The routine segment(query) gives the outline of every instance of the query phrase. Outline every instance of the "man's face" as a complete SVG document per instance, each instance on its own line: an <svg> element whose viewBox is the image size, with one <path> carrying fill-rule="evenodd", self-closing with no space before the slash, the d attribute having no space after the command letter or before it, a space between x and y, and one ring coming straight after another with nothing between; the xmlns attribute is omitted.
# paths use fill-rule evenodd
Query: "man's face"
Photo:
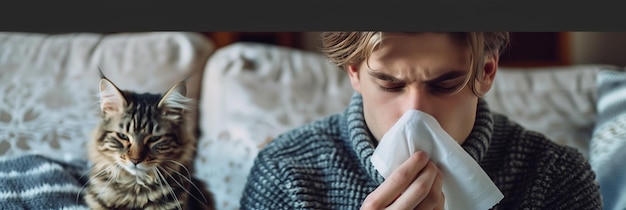
<svg viewBox="0 0 626 210"><path fill-rule="evenodd" d="M353 88L362 95L366 124L378 141L406 111L411 109L423 111L435 117L444 130L460 144L465 140L473 128L477 106L478 98L472 91L470 86L466 85L460 92L450 95L461 86L469 75L470 65L470 54L468 47L457 44L450 35L443 33L421 33L417 35L403 35L385 34L385 38L379 48L375 50L369 59L358 65L350 65L347 69ZM478 90L484 93L490 88L494 77L497 65L497 57L490 56L485 59L484 67L477 71L483 71L482 82L476 83Z"/></svg>

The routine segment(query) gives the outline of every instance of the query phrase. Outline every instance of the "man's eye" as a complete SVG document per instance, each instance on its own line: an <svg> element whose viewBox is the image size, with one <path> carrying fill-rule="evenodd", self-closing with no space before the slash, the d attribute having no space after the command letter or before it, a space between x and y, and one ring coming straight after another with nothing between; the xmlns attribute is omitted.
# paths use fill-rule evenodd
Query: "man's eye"
<svg viewBox="0 0 626 210"><path fill-rule="evenodd" d="M403 83L399 83L383 82L379 82L377 85L380 90L387 92L399 92L403 90L406 85Z"/></svg>
<svg viewBox="0 0 626 210"><path fill-rule="evenodd" d="M459 88L463 83L458 83L460 84L450 85L430 85L429 88L432 92L437 93L451 93L458 90Z"/></svg>
<svg viewBox="0 0 626 210"><path fill-rule="evenodd" d="M128 136L122 133L119 133L118 131L117 136L117 137L123 140L129 140Z"/></svg>
<svg viewBox="0 0 626 210"><path fill-rule="evenodd" d="M399 86L391 87L379 86L381 85L377 86L383 91L390 92L398 92L403 90L404 86Z"/></svg>

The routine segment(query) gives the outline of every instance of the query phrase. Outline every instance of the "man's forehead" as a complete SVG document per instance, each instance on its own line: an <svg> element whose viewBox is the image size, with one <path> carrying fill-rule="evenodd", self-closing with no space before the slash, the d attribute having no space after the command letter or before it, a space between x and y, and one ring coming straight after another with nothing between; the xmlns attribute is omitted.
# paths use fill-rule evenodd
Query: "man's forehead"
<svg viewBox="0 0 626 210"><path fill-rule="evenodd" d="M361 67L364 68L374 74L391 76L398 79L405 80L416 80L420 81L424 80L428 80L450 72L468 72L470 66L468 61L461 59L448 58L444 57L444 58L433 56L434 57L430 57L414 58L416 59L406 58L400 58L392 59L388 57L387 59L378 59L375 57L368 59L366 64Z"/></svg>
<svg viewBox="0 0 626 210"><path fill-rule="evenodd" d="M421 70L398 70L400 71L389 70L385 68L377 69L376 70L367 68L367 73L373 77L379 79L392 82L412 82L419 81L417 82L438 81L444 81L448 79L452 79L467 75L469 72L469 68L445 68L434 70L427 69Z"/></svg>

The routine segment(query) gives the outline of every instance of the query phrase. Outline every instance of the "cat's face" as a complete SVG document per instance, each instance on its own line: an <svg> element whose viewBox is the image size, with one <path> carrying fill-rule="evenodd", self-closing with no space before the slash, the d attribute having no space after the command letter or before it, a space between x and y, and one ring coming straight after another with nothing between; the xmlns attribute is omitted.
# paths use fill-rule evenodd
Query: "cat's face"
<svg viewBox="0 0 626 210"><path fill-rule="evenodd" d="M99 153L112 163L122 168L129 173L136 176L144 176L160 170L170 171L179 166L181 157L186 154L185 148L188 143L182 136L181 129L183 118L183 110L188 109L186 105L189 99L184 96L185 92L184 83L179 83L162 96L155 94L139 94L127 91L120 91L113 83L106 79L101 79L101 105L102 121L100 129L100 136L96 139L97 149Z"/></svg>

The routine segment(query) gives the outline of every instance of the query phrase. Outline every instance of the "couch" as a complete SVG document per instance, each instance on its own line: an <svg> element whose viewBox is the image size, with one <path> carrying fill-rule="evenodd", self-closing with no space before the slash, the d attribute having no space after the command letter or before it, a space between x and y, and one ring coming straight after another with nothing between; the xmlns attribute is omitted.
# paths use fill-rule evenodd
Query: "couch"
<svg viewBox="0 0 626 210"><path fill-rule="evenodd" d="M189 77L188 92L198 103L192 126L198 131L198 151L194 164L196 170L194 175L205 182L215 198L218 209L237 209L245 181L257 152L276 135L300 125L343 110L349 101L352 91L346 75L317 52L307 51L259 43L236 43L216 50L212 41L197 33L183 32L154 32L110 34L62 34L52 35L4 32L0 37L0 160L8 160L22 155L37 154L65 161L86 159L85 143L97 121L97 71L98 67L121 88L147 92L163 92L176 82ZM626 88L626 73L618 66L594 64L554 67L518 68L500 66L493 88L485 97L493 111L505 114L528 128L543 133L557 143L576 148L589 159L597 174L607 209L624 209L626 200L618 196L626 190L626 183L619 177L626 177L620 162L626 159L619 151L626 148Z"/></svg>

